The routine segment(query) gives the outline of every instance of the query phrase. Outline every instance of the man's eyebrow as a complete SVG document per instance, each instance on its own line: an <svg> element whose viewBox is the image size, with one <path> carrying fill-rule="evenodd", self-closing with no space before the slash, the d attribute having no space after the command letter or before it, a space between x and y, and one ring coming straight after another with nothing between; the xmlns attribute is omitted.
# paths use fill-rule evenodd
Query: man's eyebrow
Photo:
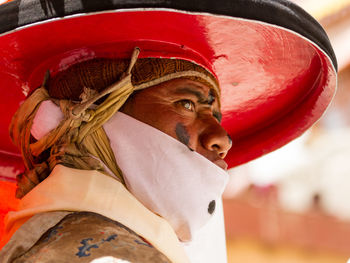
<svg viewBox="0 0 350 263"><path fill-rule="evenodd" d="M213 114L213 116L217 119L219 123L221 123L222 117L222 113L217 111L214 111Z"/></svg>
<svg viewBox="0 0 350 263"><path fill-rule="evenodd" d="M176 93L181 94L185 93L189 93L195 95L197 98L199 103L204 104L212 105L215 100L215 98L212 94L211 91L207 99L204 95L204 94L196 89L189 88L187 87L183 87L185 88L180 88L176 90Z"/></svg>
<svg viewBox="0 0 350 263"><path fill-rule="evenodd" d="M210 90L209 92L208 101L207 99L208 104L212 105L216 99L215 95L213 94L215 94L213 90Z"/></svg>
<svg viewBox="0 0 350 263"><path fill-rule="evenodd" d="M196 96L199 102L200 101L206 101L206 99L202 92L198 91L198 90L186 87L182 88L180 88L176 90L176 93L179 94L189 93Z"/></svg>

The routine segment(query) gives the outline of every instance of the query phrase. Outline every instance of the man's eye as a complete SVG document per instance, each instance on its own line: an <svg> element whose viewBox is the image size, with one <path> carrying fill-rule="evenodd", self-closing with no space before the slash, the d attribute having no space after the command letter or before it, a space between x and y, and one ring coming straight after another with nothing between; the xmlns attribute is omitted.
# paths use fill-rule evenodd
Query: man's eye
<svg viewBox="0 0 350 263"><path fill-rule="evenodd" d="M179 103L186 109L190 111L194 111L195 109L194 103L190 100L181 100Z"/></svg>

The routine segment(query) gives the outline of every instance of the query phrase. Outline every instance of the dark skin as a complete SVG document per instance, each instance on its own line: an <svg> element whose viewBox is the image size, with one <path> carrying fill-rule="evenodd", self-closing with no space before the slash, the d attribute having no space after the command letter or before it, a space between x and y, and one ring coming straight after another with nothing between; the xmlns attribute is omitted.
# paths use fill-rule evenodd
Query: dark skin
<svg viewBox="0 0 350 263"><path fill-rule="evenodd" d="M120 111L132 117L158 129L185 144L190 150L195 151L211 161L223 169L227 169L227 165L223 160L231 146L232 142L227 133L220 124L221 116L218 99L215 95L215 92L206 85L202 83L187 79L175 79L137 92L130 97Z"/></svg>

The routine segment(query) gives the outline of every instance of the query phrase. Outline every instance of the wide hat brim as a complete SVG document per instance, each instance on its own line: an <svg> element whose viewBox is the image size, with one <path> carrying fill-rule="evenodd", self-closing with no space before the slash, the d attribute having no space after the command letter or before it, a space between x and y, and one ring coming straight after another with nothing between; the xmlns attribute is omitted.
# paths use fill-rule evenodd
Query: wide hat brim
<svg viewBox="0 0 350 263"><path fill-rule="evenodd" d="M42 83L43 76L48 69L54 74L77 62L97 57L129 57L135 45L141 48L140 57L180 58L192 61L206 68L215 74L219 81L222 92L221 99L223 118L222 123L233 140L233 146L226 158L229 168L247 162L282 146L299 136L322 116L334 95L337 79L336 74L337 68L335 56L326 34L318 23L302 9L290 2L279 0L270 1L230 0L203 1L169 0L156 1L152 0L97 1L93 0L55 0L49 1L32 0L28 1L13 1L0 6L0 80L2 120L0 124L0 165L19 169L21 162L17 149L12 145L8 133L8 127L12 116L28 94Z"/></svg>

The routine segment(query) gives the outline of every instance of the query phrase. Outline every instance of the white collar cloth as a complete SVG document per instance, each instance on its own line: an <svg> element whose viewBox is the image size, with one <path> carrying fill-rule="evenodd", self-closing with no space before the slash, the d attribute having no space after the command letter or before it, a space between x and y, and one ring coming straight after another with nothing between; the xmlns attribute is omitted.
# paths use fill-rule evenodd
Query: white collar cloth
<svg viewBox="0 0 350 263"><path fill-rule="evenodd" d="M150 210L166 219L174 229L180 240L185 242L192 240L194 234L206 224L215 213L216 205L220 203L221 197L228 180L228 173L198 153L189 150L186 146L170 136L121 112L116 112L103 126L108 137L118 165L121 170L128 189L138 200Z"/></svg>

